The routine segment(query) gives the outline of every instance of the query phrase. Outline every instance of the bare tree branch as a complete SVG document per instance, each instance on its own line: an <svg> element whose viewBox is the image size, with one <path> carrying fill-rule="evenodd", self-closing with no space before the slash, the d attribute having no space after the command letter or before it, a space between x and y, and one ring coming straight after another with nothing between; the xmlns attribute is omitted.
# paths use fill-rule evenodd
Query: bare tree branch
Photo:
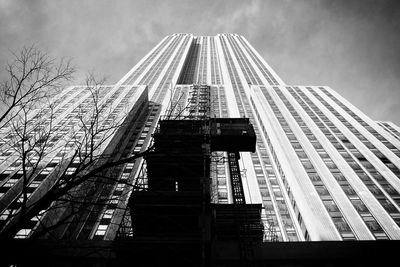
<svg viewBox="0 0 400 267"><path fill-rule="evenodd" d="M0 239L12 239L20 229L34 218L39 222L35 230L35 237L48 234L59 226L68 223L75 219L77 212L84 212L85 205L104 206L110 199L99 198L99 192L93 189L93 185L107 188L121 182L115 175L119 166L133 162L137 159L146 156L152 147L138 153L134 153L124 157L116 156L115 149L107 150L109 146L120 139L112 139L117 135L121 138L123 132L128 130L129 116L122 111L118 111L118 116L112 113L114 106L105 96L108 88L104 86L104 79L99 79L89 73L84 90L90 95L85 105L78 103L73 113L68 114L69 120L57 120L56 112L48 95L43 95L38 92L48 85L44 85L46 81L55 82L48 75L34 74L37 70L37 66L44 65L44 70L52 65L54 61L49 61L45 55L34 53L34 63L24 64L34 50L28 48L16 62L21 65L14 67L9 67L13 85L6 88L15 88L13 96L21 95L21 89L29 93L22 94L23 98L14 102L14 107L20 107L9 122L14 133L13 148L19 156L18 161L15 165L22 173L21 178L12 189L18 191L12 204L18 208L11 211L4 226L0 231ZM38 103L43 103L47 101L47 105L33 117L38 119L32 125L30 121ZM52 211L56 216L57 220L42 220ZM21 87L29 79L32 85L27 90ZM19 70L22 76L16 75L15 69ZM123 181L128 186L133 188L136 186ZM39 191L30 185L38 186ZM36 103L25 102L29 100ZM60 129L64 134L59 134Z"/></svg>
<svg viewBox="0 0 400 267"><path fill-rule="evenodd" d="M33 46L25 47L18 53L12 51L13 60L7 64L5 70L8 75L0 84L0 102L5 110L0 110L1 114L0 119L0 127L6 127L9 122L27 106L32 107L36 106L56 93L65 82L71 80L75 69L71 65L70 60L62 59L58 62L47 54Z"/></svg>

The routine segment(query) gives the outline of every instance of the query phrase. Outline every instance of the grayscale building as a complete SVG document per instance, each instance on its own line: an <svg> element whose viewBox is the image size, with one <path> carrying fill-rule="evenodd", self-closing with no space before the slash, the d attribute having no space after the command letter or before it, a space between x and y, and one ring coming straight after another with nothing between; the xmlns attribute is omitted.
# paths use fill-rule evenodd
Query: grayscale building
<svg viewBox="0 0 400 267"><path fill-rule="evenodd" d="M249 118L254 127L257 140L255 153L241 151L239 163L245 200L250 204L262 204L261 218L264 229L263 242L278 241L324 241L400 239L400 129L392 123L374 121L330 88L326 86L288 85L281 79L244 37L237 34L219 34L215 36L195 36L191 34L173 34L166 37L145 56L115 85L103 87L100 99L110 104L112 117L103 119L106 124L116 119L126 121L127 130L122 135L115 131L109 137L99 153L117 150L120 157L125 157L147 149L152 141L152 135L160 118L177 119L203 115L207 110L212 118ZM134 191L126 182L139 186L146 171L146 161L141 157L134 162L126 163L116 171L116 182L102 191L108 196L114 196L109 203L101 208L93 208L79 216L87 218L81 222L65 224L53 234L60 238L114 240L119 234L132 235L127 208L128 198ZM0 220L5 220L9 214L18 208L18 190L20 167L17 157L12 150L12 135L4 130L1 134L0 161ZM54 99L55 123L68 126L55 133L54 145L61 141L67 132L74 132L73 123L81 109L91 109L90 94L85 86L72 86ZM217 204L233 204L232 186L226 152L212 152L210 169L211 185L211 202ZM31 181L29 194L32 199L41 188L45 188L54 170L64 156L55 150L48 158L42 172ZM39 226L36 219L17 233L16 238L28 238ZM201 90L208 90L210 97L207 106L202 105ZM32 117L32 128L39 117Z"/></svg>

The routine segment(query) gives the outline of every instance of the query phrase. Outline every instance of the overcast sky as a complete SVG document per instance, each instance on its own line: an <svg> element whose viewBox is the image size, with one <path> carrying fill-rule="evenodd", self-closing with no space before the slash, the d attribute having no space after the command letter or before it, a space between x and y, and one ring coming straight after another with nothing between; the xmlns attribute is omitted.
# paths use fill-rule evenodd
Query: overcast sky
<svg viewBox="0 0 400 267"><path fill-rule="evenodd" d="M196 35L214 35L218 33L229 32L244 35L287 84L308 85L326 85L331 87L372 118L376 120L390 120L400 126L400 1L371 0L315 1L309 0L241 1L187 1L153 1L149 0L137 1L100 0L86 1L71 0L65 1L30 1L0 0L0 63L2 67L9 56L9 50L19 50L21 46L34 44L46 50L54 57L70 57L78 68L76 83L82 82L85 73L92 70L107 77L110 84L117 81L166 35L179 32L192 33Z"/></svg>

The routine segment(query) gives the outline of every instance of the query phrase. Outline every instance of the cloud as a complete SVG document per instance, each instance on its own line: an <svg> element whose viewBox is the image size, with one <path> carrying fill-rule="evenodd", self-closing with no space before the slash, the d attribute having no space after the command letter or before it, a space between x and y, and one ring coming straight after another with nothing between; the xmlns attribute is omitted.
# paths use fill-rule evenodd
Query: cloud
<svg viewBox="0 0 400 267"><path fill-rule="evenodd" d="M109 82L114 83L120 78L166 35L177 32L186 32L198 35L213 35L224 32L235 32L245 36L275 70L287 83L296 84L329 85L375 120L390 120L400 125L400 92L399 88L400 80L400 34L400 2L395 0L331 1L287 0L277 1L267 0L241 1L237 0L225 1L152 0L122 1L93 0L79 1L22 1L0 0L0 62L5 62L8 57L8 49L17 49L24 45L35 44L49 51L51 55L58 57L72 57L79 68L77 82L82 80L87 70L94 70L109 77Z"/></svg>

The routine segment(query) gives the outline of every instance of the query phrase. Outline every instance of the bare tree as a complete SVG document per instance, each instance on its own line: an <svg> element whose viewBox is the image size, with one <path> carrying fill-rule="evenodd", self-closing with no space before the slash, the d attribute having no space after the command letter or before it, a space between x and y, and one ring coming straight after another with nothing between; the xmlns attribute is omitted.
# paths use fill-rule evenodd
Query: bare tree
<svg viewBox="0 0 400 267"><path fill-rule="evenodd" d="M62 59L58 61L34 46L25 47L18 53L12 51L12 61L5 66L6 78L0 83L0 100L2 108L0 111L0 128L6 127L9 122L13 120L19 113L25 109L32 109L36 107L41 103L59 91L62 85L67 81L71 80L72 76L75 71L69 60Z"/></svg>
<svg viewBox="0 0 400 267"><path fill-rule="evenodd" d="M40 78L38 74L29 78L20 78L22 86L10 86L5 83L5 88L21 88L18 92L27 92L15 101L8 100L10 111L3 117L12 137L7 140L7 148L15 152L7 160L16 170L8 176L8 180L14 180L15 184L5 193L0 204L0 214L3 219L3 225L0 225L0 239L11 239L21 230L34 221L34 237L53 234L66 225L78 225L88 216L87 206L103 209L116 199L109 193L117 184L126 186L130 190L124 190L124 195L115 200L127 198L130 192L137 186L134 181L120 179L121 166L127 163L132 163L137 159L145 156L153 149L147 136L148 148L140 151L130 150L128 154L121 153L120 148L126 146L131 135L130 131L140 118L146 117L147 107L139 109L133 108L132 103L126 95L119 103L125 102L126 109L117 109L112 99L113 87L104 85L104 79L98 79L91 73L86 80L86 84L79 89L85 96L85 100L74 102L74 108L69 111L66 119L60 119L60 104L63 100L62 93L57 95L48 92L59 92L61 73L67 74L56 64L57 79L53 78L51 82L44 83L35 79ZM198 110L200 104L186 103L186 97L178 92L171 103L171 112L169 116L179 120L183 115L189 118L193 117L191 109ZM14 65L27 61L27 53L33 53L35 58L42 54L34 49L26 49L21 53L23 60L16 60ZM29 72L29 66L35 66L38 64L26 64L22 73ZM21 69L9 64L8 70ZM52 76L48 73L45 77Z"/></svg>
<svg viewBox="0 0 400 267"><path fill-rule="evenodd" d="M147 154L150 149L123 157L115 155L124 133L135 118L130 109L121 110L117 113L113 112L115 106L105 97L110 87L105 86L103 79L96 79L93 75L89 75L82 89L89 95L87 105L79 104L67 121L59 120L53 97L61 85L61 81L70 79L73 71L69 63L61 62L57 64L45 54L32 47L23 49L20 54L14 54L16 60L5 68L11 79L2 84L2 100L8 107L0 118L1 125L11 131L5 147L16 152L8 159L15 168L15 172L10 175L16 182L4 196L0 208L3 219L3 226L0 232L0 239L9 239L14 237L18 231L34 220L38 222L35 233L39 236L47 234L65 222L71 222L76 213L88 204L103 205L111 200L108 198L99 198L97 188L103 184L112 185L118 181L113 168L132 161ZM124 182L131 187L131 182ZM49 214L55 216L43 216Z"/></svg>

